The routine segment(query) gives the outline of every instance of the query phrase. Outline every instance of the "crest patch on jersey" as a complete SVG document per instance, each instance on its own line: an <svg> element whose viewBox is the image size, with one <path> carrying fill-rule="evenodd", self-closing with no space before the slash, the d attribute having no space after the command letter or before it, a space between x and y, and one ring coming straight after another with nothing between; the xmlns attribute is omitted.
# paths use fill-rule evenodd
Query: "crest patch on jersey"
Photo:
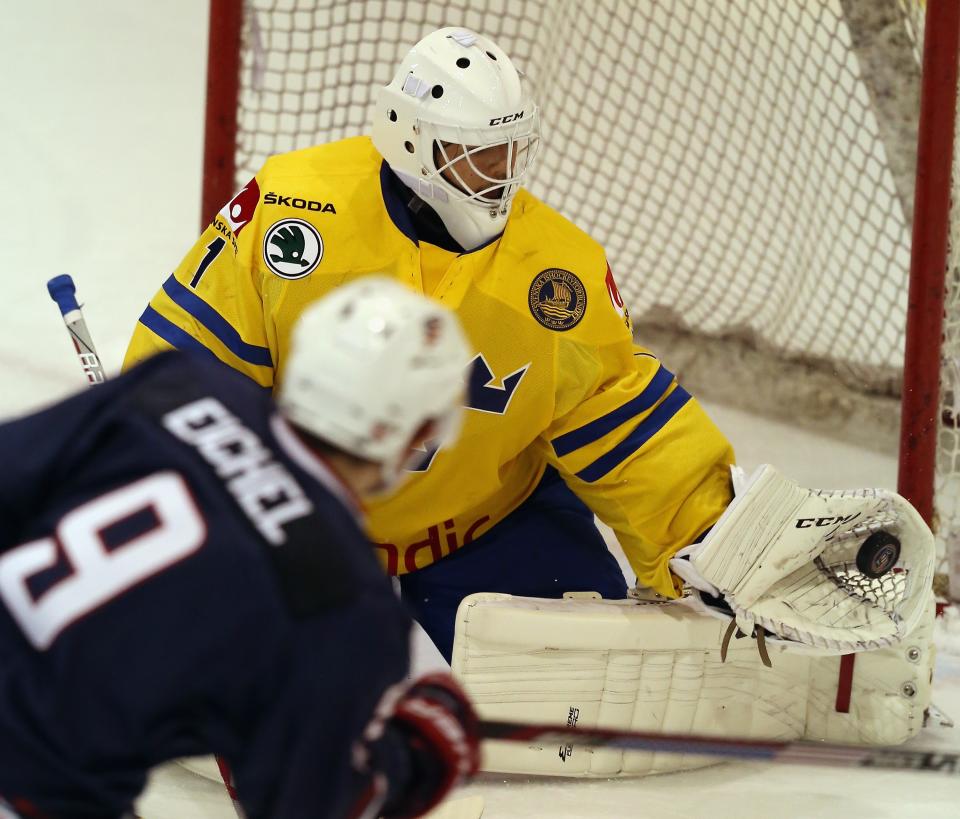
<svg viewBox="0 0 960 819"><path fill-rule="evenodd" d="M265 233L263 248L264 262L273 273L282 278L291 280L303 278L315 270L322 258L324 246L320 234L313 225L303 219L289 218L274 223Z"/></svg>
<svg viewBox="0 0 960 819"><path fill-rule="evenodd" d="M582 320L586 307L586 294L584 286L579 278L571 272L560 268L550 268L540 272L531 284L528 296L528 302L531 313L540 324L552 330L565 331L574 327Z"/></svg>

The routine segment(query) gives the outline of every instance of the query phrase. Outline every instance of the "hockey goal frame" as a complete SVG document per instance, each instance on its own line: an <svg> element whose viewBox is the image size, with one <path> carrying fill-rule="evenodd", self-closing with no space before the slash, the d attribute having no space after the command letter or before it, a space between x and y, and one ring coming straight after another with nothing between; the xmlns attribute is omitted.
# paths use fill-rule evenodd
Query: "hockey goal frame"
<svg viewBox="0 0 960 819"><path fill-rule="evenodd" d="M897 488L932 526L936 525L934 511L938 432L941 423L958 424L957 418L941 418L940 402L941 357L950 225L951 181L953 161L960 34L960 5L954 0L926 0L926 11L914 211L911 241ZM238 105L244 5L243 0L210 0L210 18L201 213L201 224L206 225L235 192ZM960 596L960 589L954 588L953 596Z"/></svg>

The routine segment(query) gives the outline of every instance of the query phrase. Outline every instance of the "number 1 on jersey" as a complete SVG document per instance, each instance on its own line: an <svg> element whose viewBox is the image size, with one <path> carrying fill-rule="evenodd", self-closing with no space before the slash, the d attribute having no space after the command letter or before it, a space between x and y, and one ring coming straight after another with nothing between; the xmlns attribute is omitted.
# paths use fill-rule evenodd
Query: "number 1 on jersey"
<svg viewBox="0 0 960 819"><path fill-rule="evenodd" d="M207 252L201 261L190 283L191 287L196 288L201 278L207 269L224 247L226 243L225 239L221 237L216 237L207 247Z"/></svg>

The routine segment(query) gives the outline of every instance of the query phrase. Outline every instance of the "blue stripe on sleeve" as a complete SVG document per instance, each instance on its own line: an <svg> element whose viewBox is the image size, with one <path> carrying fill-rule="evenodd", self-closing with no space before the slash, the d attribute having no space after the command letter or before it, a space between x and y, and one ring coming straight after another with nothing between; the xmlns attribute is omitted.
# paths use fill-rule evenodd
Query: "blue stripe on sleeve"
<svg viewBox="0 0 960 819"><path fill-rule="evenodd" d="M232 353L245 362L255 365L273 367L270 351L267 347L250 344L242 340L237 330L211 306L171 275L163 285L163 289L173 302L183 309L198 321L227 347Z"/></svg>
<svg viewBox="0 0 960 819"><path fill-rule="evenodd" d="M598 440L615 429L630 418L645 412L656 404L668 390L673 381L674 375L661 365L651 380L641 393L611 412L579 428L553 439L552 444L557 457L562 457L579 448Z"/></svg>
<svg viewBox="0 0 960 819"><path fill-rule="evenodd" d="M212 351L195 338L160 314L148 305L138 321L158 336L170 344L176 349L183 352L200 354L212 358L225 367L229 366L221 361ZM268 393L272 393L272 387L261 385L254 379L246 373L241 373Z"/></svg>
<svg viewBox="0 0 960 819"><path fill-rule="evenodd" d="M678 386L652 413L639 424L624 441L576 474L579 479L588 482L594 482L605 475L625 460L657 433L688 403L691 397L683 388Z"/></svg>
<svg viewBox="0 0 960 819"><path fill-rule="evenodd" d="M162 339L178 350L200 353L217 359L215 354L195 338L181 328L170 321L148 305L138 321Z"/></svg>

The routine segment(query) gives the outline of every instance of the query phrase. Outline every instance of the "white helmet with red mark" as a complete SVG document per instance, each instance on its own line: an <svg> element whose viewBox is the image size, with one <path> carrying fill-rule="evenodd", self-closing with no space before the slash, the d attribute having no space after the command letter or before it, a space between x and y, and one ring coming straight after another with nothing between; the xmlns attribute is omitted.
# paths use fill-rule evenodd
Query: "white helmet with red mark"
<svg viewBox="0 0 960 819"><path fill-rule="evenodd" d="M351 455L383 465L384 485L393 484L411 456L410 447L426 437L439 446L457 436L465 394L465 370L471 358L470 348L456 315L438 302L417 293L395 281L381 276L367 276L346 284L308 307L294 326L292 346L277 397L282 413L295 425Z"/></svg>
<svg viewBox="0 0 960 819"><path fill-rule="evenodd" d="M488 38L463 28L444 28L427 35L409 51L391 83L379 91L372 129L373 143L400 179L437 211L451 235L468 251L502 232L513 199L531 165L539 143L539 116L537 106L527 91L524 80L506 53ZM496 170L491 171L490 157L496 157ZM463 159L459 148L448 150L445 146L463 146ZM468 169L474 188L465 178Z"/></svg>

